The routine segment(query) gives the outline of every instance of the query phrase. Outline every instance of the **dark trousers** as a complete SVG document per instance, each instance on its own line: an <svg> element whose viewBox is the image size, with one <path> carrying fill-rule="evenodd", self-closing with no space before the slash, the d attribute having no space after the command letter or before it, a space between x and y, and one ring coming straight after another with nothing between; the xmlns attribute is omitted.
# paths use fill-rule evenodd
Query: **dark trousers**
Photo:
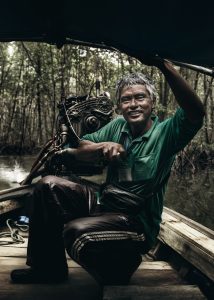
<svg viewBox="0 0 214 300"><path fill-rule="evenodd" d="M121 281L127 281L141 262L140 248L144 245L144 235L140 232L138 224L128 216L119 212L110 212L97 205L95 193L92 188L57 177L53 176L46 176L37 183L33 194L30 221L27 257L27 264L35 268L40 269L47 268L54 271L63 271L67 266L65 248L70 257L82 266L98 280L109 283L113 283L120 278Z"/></svg>

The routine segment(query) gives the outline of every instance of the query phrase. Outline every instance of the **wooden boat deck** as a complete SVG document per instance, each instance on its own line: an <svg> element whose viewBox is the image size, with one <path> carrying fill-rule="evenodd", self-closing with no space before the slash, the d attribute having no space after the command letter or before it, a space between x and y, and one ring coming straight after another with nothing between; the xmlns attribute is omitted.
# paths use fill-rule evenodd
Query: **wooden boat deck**
<svg viewBox="0 0 214 300"><path fill-rule="evenodd" d="M102 290L91 276L82 268L70 259L68 259L69 271L69 280L64 283L58 284L15 284L10 281L10 273L12 269L23 268L28 267L25 265L26 257L26 252L27 238L25 244L17 244L10 246L0 246L0 287L0 299L3 300L50 300L56 300L54 299L65 300L71 299L78 300L97 300L102 299Z"/></svg>
<svg viewBox="0 0 214 300"><path fill-rule="evenodd" d="M10 281L10 273L12 269L25 267L26 254L27 236L24 244L18 244L7 246L0 246L0 298L2 300L57 300L55 299L64 300L72 299L77 300L128 300L151 299L207 299L201 292L197 286L189 284L182 279L177 271L170 266L166 261L154 261L150 256L143 256L143 262L133 276L128 286L106 286L102 289L88 273L68 257L69 273L69 280L64 283L55 285L51 284L29 284L25 285L19 284L15 284Z"/></svg>

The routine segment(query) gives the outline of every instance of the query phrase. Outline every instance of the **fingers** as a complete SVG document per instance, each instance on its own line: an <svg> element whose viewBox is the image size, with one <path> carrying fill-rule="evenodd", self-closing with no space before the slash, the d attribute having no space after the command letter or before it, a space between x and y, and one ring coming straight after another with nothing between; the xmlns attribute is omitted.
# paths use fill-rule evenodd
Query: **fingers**
<svg viewBox="0 0 214 300"><path fill-rule="evenodd" d="M76 149L69 148L65 148L67 149L63 149L55 152L52 158L52 162L59 163L64 163L62 164L66 163L74 157L73 149L74 150Z"/></svg>
<svg viewBox="0 0 214 300"><path fill-rule="evenodd" d="M65 152L64 148L63 150L59 150L54 153L55 156L63 156Z"/></svg>
<svg viewBox="0 0 214 300"><path fill-rule="evenodd" d="M126 153L122 145L116 143L110 142L108 143L104 143L102 151L103 151L103 155L106 160L111 161L117 160L121 158L123 159L124 158Z"/></svg>
<svg viewBox="0 0 214 300"><path fill-rule="evenodd" d="M52 162L58 161L62 160L62 159L64 156L65 151L63 150L59 150L55 152L52 156Z"/></svg>
<svg viewBox="0 0 214 300"><path fill-rule="evenodd" d="M164 62L164 59L157 55L149 55L144 53L141 57L140 60L143 64L150 66L154 66L158 67L158 68L162 66Z"/></svg>

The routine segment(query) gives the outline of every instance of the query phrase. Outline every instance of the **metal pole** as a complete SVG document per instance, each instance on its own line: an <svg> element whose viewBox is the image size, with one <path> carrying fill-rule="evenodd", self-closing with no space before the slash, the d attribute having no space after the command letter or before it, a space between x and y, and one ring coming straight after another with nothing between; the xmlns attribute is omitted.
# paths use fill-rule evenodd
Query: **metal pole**
<svg viewBox="0 0 214 300"><path fill-rule="evenodd" d="M140 58L140 54L139 56L134 53L134 51L130 52L130 49L127 51L117 48L105 45L104 43L101 44L97 43L85 42L77 40L75 40L67 38L66 41L68 43L76 45L80 45L87 46L95 48L100 48L114 51L119 52L123 52L134 57L138 59L143 63L143 58ZM204 67L191 64L185 63L170 59L166 58L166 59L170 61L174 64L178 66L184 67L190 69L204 74L209 76L214 77L214 69Z"/></svg>
<svg viewBox="0 0 214 300"><path fill-rule="evenodd" d="M169 59L169 61L170 61L174 64L178 66L185 67L195 71L197 71L204 74L208 75L212 77L214 77L214 70L209 68L207 68L200 66L180 62Z"/></svg>

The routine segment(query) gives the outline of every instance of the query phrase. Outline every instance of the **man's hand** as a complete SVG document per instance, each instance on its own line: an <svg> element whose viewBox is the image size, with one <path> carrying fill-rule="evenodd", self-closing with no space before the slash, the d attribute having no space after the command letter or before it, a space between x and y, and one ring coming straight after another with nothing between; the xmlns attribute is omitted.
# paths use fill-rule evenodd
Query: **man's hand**
<svg viewBox="0 0 214 300"><path fill-rule="evenodd" d="M111 142L103 142L102 145L102 153L106 161L114 161L120 158L125 158L126 154L126 152L122 145L117 143Z"/></svg>
<svg viewBox="0 0 214 300"><path fill-rule="evenodd" d="M150 66L154 66L160 69L162 69L163 68L165 64L171 64L168 60L164 59L157 55L153 56L145 54L142 54L140 58L138 59L144 64Z"/></svg>
<svg viewBox="0 0 214 300"><path fill-rule="evenodd" d="M167 65L172 67L173 66L172 62L157 55L153 55L145 53L141 53L138 58L141 62L142 63L149 66L154 66L158 68L162 71L167 67Z"/></svg>
<svg viewBox="0 0 214 300"><path fill-rule="evenodd" d="M65 148L67 149L60 150L55 152L51 157L48 164L53 166L62 165L69 165L69 161L70 163L74 158L74 151L77 149L69 148Z"/></svg>
<svg viewBox="0 0 214 300"><path fill-rule="evenodd" d="M125 150L122 145L114 142L104 142L96 143L84 140L80 142L80 145L77 149L73 149L73 154L77 160L86 161L91 161L104 160L105 162L109 162L114 161L120 158L124 159L123 158L127 155L126 154Z"/></svg>

